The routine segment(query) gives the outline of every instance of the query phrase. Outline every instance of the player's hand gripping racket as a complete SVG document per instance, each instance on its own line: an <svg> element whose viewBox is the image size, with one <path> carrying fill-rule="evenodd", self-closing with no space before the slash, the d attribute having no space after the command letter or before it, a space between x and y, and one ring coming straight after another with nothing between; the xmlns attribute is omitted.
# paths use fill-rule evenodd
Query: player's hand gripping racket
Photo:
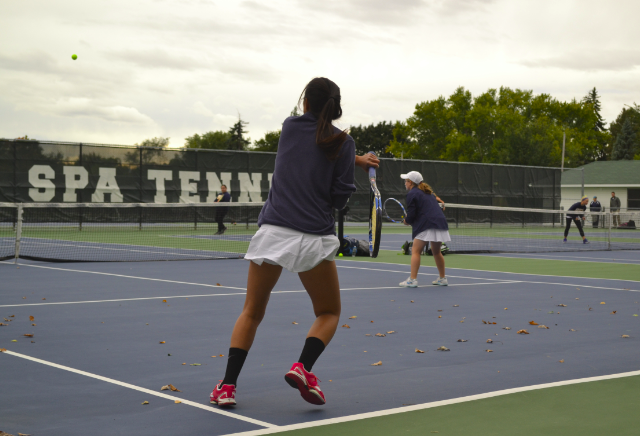
<svg viewBox="0 0 640 436"><path fill-rule="evenodd" d="M370 255L372 258L376 258L378 254L380 244L382 221L382 203L380 194L376 182L376 169L370 166L369 171L369 178L371 187L370 192L370 208L369 231L369 245ZM375 153L369 152L370 153L375 156Z"/></svg>
<svg viewBox="0 0 640 436"><path fill-rule="evenodd" d="M402 204L397 200L393 198L389 198L384 202L383 209L384 217L394 223L403 223L406 216L406 212Z"/></svg>

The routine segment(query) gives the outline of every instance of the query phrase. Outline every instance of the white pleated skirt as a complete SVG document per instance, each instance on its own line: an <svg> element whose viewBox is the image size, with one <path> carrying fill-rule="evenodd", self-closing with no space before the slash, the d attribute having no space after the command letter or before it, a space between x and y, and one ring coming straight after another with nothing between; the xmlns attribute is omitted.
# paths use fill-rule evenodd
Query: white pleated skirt
<svg viewBox="0 0 640 436"><path fill-rule="evenodd" d="M244 258L260 265L264 262L281 266L294 273L307 271L312 269L324 260L333 261L340 244L336 235L315 235L297 231L289 228L266 224L263 224L252 238L246 254Z"/></svg>
<svg viewBox="0 0 640 436"><path fill-rule="evenodd" d="M447 230L433 229L428 229L416 235L416 239L418 239L427 242L448 242L452 240Z"/></svg>

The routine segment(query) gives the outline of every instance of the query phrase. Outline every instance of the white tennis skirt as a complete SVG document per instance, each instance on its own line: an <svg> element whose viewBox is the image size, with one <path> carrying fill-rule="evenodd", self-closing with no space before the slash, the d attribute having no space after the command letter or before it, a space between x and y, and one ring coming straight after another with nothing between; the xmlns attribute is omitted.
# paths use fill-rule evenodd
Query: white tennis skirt
<svg viewBox="0 0 640 436"><path fill-rule="evenodd" d="M317 235L305 233L288 228L274 225L263 224L252 238L247 252L244 258L260 265L264 262L281 266L292 272L296 273L311 270L324 260L333 261L340 245L339 240L335 235Z"/></svg>
<svg viewBox="0 0 640 436"><path fill-rule="evenodd" d="M417 235L415 239L418 239L427 242L447 242L451 241L451 239L448 230L432 229L427 229Z"/></svg>

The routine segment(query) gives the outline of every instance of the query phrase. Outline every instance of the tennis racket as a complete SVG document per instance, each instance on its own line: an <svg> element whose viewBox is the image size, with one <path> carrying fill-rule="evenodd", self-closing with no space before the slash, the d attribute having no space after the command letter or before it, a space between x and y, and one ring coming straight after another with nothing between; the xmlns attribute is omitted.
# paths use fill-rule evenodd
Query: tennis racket
<svg viewBox="0 0 640 436"><path fill-rule="evenodd" d="M384 217L394 223L403 223L404 219L406 216L406 212L402 204L397 200L393 198L389 198L384 202L383 209Z"/></svg>
<svg viewBox="0 0 640 436"><path fill-rule="evenodd" d="M376 169L370 166L369 171L369 179L371 187L370 192L370 208L369 231L369 247L370 255L373 259L377 257L379 250L381 234L382 220L382 203L380 194L376 182ZM375 155L375 153L369 152L370 153Z"/></svg>

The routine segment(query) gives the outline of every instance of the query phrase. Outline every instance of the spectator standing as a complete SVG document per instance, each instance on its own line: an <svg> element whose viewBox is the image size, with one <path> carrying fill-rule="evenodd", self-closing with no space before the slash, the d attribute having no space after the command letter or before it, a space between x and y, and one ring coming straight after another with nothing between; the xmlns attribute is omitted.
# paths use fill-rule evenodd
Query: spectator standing
<svg viewBox="0 0 640 436"><path fill-rule="evenodd" d="M216 221L218 225L218 230L214 235L223 235L227 228L223 223L225 217L228 212L229 207L217 207L216 210ZM221 189L221 194L217 196L215 202L230 202L231 197L227 190L227 186L222 184Z"/></svg>
<svg viewBox="0 0 640 436"><path fill-rule="evenodd" d="M601 212L602 208L601 203L597 200L597 196L593 196L593 200L590 204L590 212ZM593 214L592 219L593 228L598 228L599 220L600 216L598 215L594 215Z"/></svg>
<svg viewBox="0 0 640 436"><path fill-rule="evenodd" d="M616 198L615 192L611 192L610 207L610 211L612 215L612 218L613 222L611 226L616 227L620 225L620 216L619 216L621 204L620 200L617 196Z"/></svg>

